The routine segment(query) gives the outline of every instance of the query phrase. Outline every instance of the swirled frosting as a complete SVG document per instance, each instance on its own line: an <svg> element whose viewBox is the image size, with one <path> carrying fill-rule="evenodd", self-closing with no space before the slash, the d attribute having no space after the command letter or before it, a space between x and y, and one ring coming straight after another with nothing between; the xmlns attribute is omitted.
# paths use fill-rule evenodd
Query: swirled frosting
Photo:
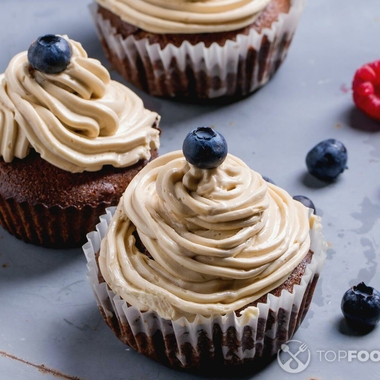
<svg viewBox="0 0 380 380"><path fill-rule="evenodd" d="M100 5L116 14L123 20L148 32L165 34L166 33L206 33L221 32L240 29L254 22L271 0L96 0Z"/></svg>
<svg viewBox="0 0 380 380"><path fill-rule="evenodd" d="M32 147L48 162L60 168L71 172L96 171L108 164L117 167L129 167L140 160L150 159L152 149L159 148L159 131L152 127L158 125L160 117L155 113L144 108L142 101L136 94L118 82L111 80L108 70L97 60L89 58L80 44L64 36L68 41L72 51L71 61L66 70L58 74L48 74L32 69L28 61L26 51L15 56L9 64L4 74L0 75L0 155L6 162L10 162L16 157L21 159L27 156Z"/></svg>
<svg viewBox="0 0 380 380"><path fill-rule="evenodd" d="M190 319L199 314L204 316L221 315L243 308L282 283L303 259L310 249L310 233L313 217L308 216L310 211L299 202L292 199L288 193L276 186L268 183L239 159L229 154L224 162L217 169L198 169L186 161L181 152L177 151L162 156L148 164L134 179L126 191L110 223L108 231L102 242L99 261L101 273L112 290L130 304L144 310L153 309L163 318L176 319L183 315ZM136 233L151 256L145 254L136 239Z"/></svg>

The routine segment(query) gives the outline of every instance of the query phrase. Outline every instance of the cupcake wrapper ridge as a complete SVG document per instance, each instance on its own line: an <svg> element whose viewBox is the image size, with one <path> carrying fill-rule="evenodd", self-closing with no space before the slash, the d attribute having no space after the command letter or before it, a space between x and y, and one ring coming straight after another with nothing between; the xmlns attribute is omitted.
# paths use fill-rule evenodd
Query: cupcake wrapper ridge
<svg viewBox="0 0 380 380"><path fill-rule="evenodd" d="M130 306L110 289L105 282L100 282L96 255L100 248L100 243L106 232L115 208L108 208L94 231L87 235L88 241L83 247L88 264L88 279L91 285L99 308L106 322L120 340L142 354L171 367L189 369L204 369L213 364L227 366L251 363L271 357L276 354L283 344L291 338L301 323L309 308L314 290L325 259L326 245L323 239L319 222L311 232L313 256L299 284L293 286L293 293L283 290L279 297L269 294L266 303L258 303L257 308L249 308L238 317L234 312L228 314L206 317L199 315L191 322L184 317L174 321L164 319L152 310L142 312L134 306Z"/></svg>
<svg viewBox="0 0 380 380"><path fill-rule="evenodd" d="M0 225L11 234L24 242L50 248L70 248L79 247L86 242L86 234L93 229L99 220L99 215L101 215L110 204L102 203L94 207L90 206L86 206L80 209L73 207L62 208L61 206L48 207L42 204L31 205L26 202L18 202L12 198L5 199L0 196Z"/></svg>
<svg viewBox="0 0 380 380"><path fill-rule="evenodd" d="M277 21L273 23L271 28L265 28L259 33L252 28L248 35L242 34L236 36L236 40L227 40L223 47L214 42L207 48L203 42L193 45L185 40L179 48L169 43L162 49L158 43L150 44L147 38L141 39L136 39L131 35L124 39L111 24L109 20L104 20L99 13L93 13L99 36L107 56L114 67L127 81L155 96L186 98L216 98L221 97L244 96L254 91L265 84L277 70L286 56L300 17L304 8L305 0L293 0L289 12L280 14Z"/></svg>

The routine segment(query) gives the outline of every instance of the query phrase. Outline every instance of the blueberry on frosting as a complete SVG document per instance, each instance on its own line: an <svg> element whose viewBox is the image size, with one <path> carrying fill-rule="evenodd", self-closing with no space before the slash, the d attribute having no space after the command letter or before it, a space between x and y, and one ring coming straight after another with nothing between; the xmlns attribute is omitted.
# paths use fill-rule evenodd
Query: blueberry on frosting
<svg viewBox="0 0 380 380"><path fill-rule="evenodd" d="M30 64L33 68L46 74L58 74L66 69L70 62L72 52L69 44L67 40L59 35L48 34L47 35L41 36L30 45L27 55Z"/></svg>
<svg viewBox="0 0 380 380"><path fill-rule="evenodd" d="M187 161L198 168L203 169L212 169L217 167L225 160L228 150L226 139L221 134L210 127L199 127L189 132L184 140L182 148L183 153Z"/></svg>

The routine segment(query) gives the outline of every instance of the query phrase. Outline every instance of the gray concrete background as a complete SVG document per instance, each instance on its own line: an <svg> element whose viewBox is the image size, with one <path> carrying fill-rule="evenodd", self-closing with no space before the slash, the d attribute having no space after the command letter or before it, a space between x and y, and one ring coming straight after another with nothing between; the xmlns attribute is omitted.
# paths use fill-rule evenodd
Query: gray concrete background
<svg viewBox="0 0 380 380"><path fill-rule="evenodd" d="M213 125L227 138L230 152L240 157L253 169L269 177L291 194L302 194L312 198L323 220L325 236L330 245L325 266L308 315L294 338L308 345L311 357L310 365L300 374L287 374L275 361L255 376L246 374L243 379L379 379L379 363L369 360L344 358L348 350L372 352L379 349L380 326L365 336L353 334L347 329L340 310L341 297L348 287L361 281L380 289L378 270L380 237L380 124L370 120L353 107L350 87L355 70L363 64L380 58L379 48L380 32L380 9L378 0L325 0L313 1L309 0L286 60L274 78L264 87L250 97L232 104L221 106L192 105L154 98L137 91L147 107L161 114L162 139L161 154L181 147L183 138L190 129L202 125ZM81 249L65 251L44 249L23 243L0 228L0 380L45 380L78 378L86 380L153 379L197 379L195 375L178 373L139 355L118 341L102 320L86 278L86 263ZM4 71L10 59L17 53L28 48L29 44L40 35L48 33L68 34L70 38L80 41L89 54L109 66L100 47L88 8L89 0L0 0L0 73ZM327 138L337 138L346 145L348 152L348 168L335 183L325 184L313 179L307 174L304 161L307 152L317 143ZM41 366L57 371L55 375L43 372ZM113 78L122 81L113 71Z"/></svg>

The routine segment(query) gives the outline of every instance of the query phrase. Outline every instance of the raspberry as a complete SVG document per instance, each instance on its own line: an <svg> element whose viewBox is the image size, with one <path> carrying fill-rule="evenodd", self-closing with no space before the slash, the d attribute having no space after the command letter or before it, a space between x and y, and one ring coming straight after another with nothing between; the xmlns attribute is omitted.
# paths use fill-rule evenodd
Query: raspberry
<svg viewBox="0 0 380 380"><path fill-rule="evenodd" d="M358 108L370 117L376 120L380 121L380 60L367 64L358 69L355 74L352 85L354 103Z"/></svg>

